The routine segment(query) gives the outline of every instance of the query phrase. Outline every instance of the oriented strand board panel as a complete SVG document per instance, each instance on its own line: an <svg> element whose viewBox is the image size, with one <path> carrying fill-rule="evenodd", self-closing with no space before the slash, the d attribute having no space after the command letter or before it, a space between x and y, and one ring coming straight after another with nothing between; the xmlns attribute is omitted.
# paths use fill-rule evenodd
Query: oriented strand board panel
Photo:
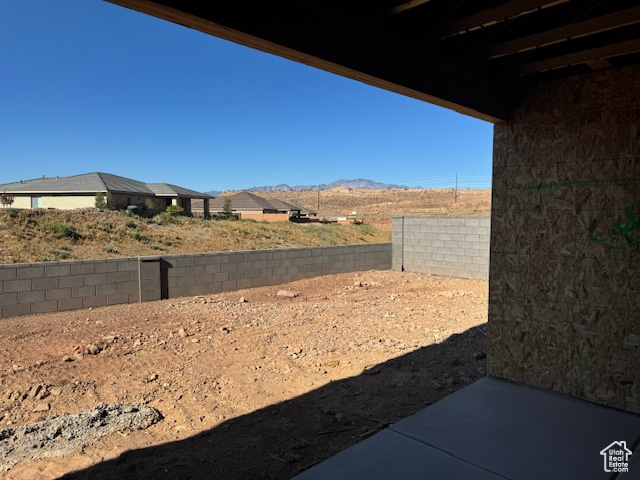
<svg viewBox="0 0 640 480"><path fill-rule="evenodd" d="M488 364L490 374L561 392L594 402L640 413L640 67L634 66L603 71L542 84L531 91L510 122L496 125L494 133L493 198L490 279L490 347Z"/></svg>

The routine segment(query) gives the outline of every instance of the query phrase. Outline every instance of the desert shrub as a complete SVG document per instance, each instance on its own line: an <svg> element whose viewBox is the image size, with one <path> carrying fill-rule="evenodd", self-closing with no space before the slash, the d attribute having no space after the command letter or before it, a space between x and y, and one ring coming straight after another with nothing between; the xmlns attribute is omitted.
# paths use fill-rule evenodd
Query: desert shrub
<svg viewBox="0 0 640 480"><path fill-rule="evenodd" d="M10 218L16 218L19 214L19 210L15 208L7 208L6 211Z"/></svg>
<svg viewBox="0 0 640 480"><path fill-rule="evenodd" d="M145 239L144 238L141 232L137 229L133 229L129 232L129 236L133 239L137 241L142 241Z"/></svg>
<svg viewBox="0 0 640 480"><path fill-rule="evenodd" d="M163 212L154 216L152 220L155 223L159 225L172 224L177 224L182 223L181 217L172 214L167 212Z"/></svg>
<svg viewBox="0 0 640 480"><path fill-rule="evenodd" d="M371 225L363 223L361 223L357 225L359 230L363 235L373 236L375 235L375 231L373 227Z"/></svg>
<svg viewBox="0 0 640 480"><path fill-rule="evenodd" d="M4 192L0 195L0 203L1 203L3 207L10 207L14 202L14 197Z"/></svg>
<svg viewBox="0 0 640 480"><path fill-rule="evenodd" d="M50 252L52 255L58 259L65 260L63 259L68 259L70 255L69 254L68 252L60 250L51 250Z"/></svg>
<svg viewBox="0 0 640 480"><path fill-rule="evenodd" d="M186 215L185 209L177 205L170 205L166 207L165 213L176 216L181 216Z"/></svg>
<svg viewBox="0 0 640 480"><path fill-rule="evenodd" d="M115 247L111 246L104 246L103 249L104 252L109 253L117 253L118 251Z"/></svg>
<svg viewBox="0 0 640 480"><path fill-rule="evenodd" d="M75 227L71 225L66 223L53 222L49 222L44 224L44 229L49 232L53 234L57 238L68 238L75 239L79 236L77 232Z"/></svg>
<svg viewBox="0 0 640 480"><path fill-rule="evenodd" d="M125 222L125 226L128 228L133 229L137 228L137 225L133 219L129 219Z"/></svg>

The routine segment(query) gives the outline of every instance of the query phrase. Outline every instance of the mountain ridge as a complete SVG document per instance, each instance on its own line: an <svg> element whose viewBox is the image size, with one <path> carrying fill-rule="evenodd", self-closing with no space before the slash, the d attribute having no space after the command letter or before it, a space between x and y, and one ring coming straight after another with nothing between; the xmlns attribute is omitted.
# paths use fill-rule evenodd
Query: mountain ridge
<svg viewBox="0 0 640 480"><path fill-rule="evenodd" d="M270 186L255 186L243 190L256 192L261 191L292 191L315 190L329 190L335 188L364 189L404 188L409 188L402 185L389 184L382 182L378 182L363 178L357 178L355 179L340 179L327 184L309 185L297 185L291 186L287 184L281 184ZM204 193L220 195L220 191L212 191Z"/></svg>

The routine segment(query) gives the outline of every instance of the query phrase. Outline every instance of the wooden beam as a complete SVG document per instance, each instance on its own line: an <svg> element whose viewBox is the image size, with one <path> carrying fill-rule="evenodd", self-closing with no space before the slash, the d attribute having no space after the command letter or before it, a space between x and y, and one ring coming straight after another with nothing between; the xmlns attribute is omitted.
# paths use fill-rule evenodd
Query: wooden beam
<svg viewBox="0 0 640 480"><path fill-rule="evenodd" d="M568 2L570 0L512 0L497 6L460 19L455 20L436 29L429 33L428 37L433 40L443 39L483 28L508 20L532 13L547 8Z"/></svg>
<svg viewBox="0 0 640 480"><path fill-rule="evenodd" d="M535 49L562 42L568 40L587 36L640 22L640 7L634 7L625 10L583 21L519 38L514 40L494 45L470 57L471 61L489 59Z"/></svg>
<svg viewBox="0 0 640 480"><path fill-rule="evenodd" d="M243 3L164 0L108 0L114 3L219 37L388 90L422 100L492 122L507 120L511 110L509 94L502 86L487 78L428 53L417 52L371 30L342 25L301 8L290 8L296 2L261 3L249 13Z"/></svg>
<svg viewBox="0 0 640 480"><path fill-rule="evenodd" d="M633 39L617 43L564 55L542 60L531 62L517 67L504 72L506 76L515 75L519 76L582 64L588 63L594 61L611 58L618 56L640 52L640 39Z"/></svg>
<svg viewBox="0 0 640 480"><path fill-rule="evenodd" d="M611 63L606 59L596 59L598 60L594 60L585 62L587 66L589 66L592 70L596 70L595 71L604 69L611 68Z"/></svg>
<svg viewBox="0 0 640 480"><path fill-rule="evenodd" d="M398 14L430 2L432 0L409 0L394 7L377 17L377 19L381 19L386 18L390 16Z"/></svg>

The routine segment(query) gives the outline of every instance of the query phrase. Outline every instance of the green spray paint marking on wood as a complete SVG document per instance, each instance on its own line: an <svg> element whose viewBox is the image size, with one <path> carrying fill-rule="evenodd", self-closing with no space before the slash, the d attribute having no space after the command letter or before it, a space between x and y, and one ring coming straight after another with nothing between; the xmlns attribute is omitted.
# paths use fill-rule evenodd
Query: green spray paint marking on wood
<svg viewBox="0 0 640 480"><path fill-rule="evenodd" d="M592 242L609 246L614 251L618 251L625 250L632 247L637 244L640 244L640 202L630 208L624 209L625 214L628 219L624 222L616 222L612 227L610 236L606 237L598 237L595 232L598 221L590 217L588 229L589 233L589 237Z"/></svg>

